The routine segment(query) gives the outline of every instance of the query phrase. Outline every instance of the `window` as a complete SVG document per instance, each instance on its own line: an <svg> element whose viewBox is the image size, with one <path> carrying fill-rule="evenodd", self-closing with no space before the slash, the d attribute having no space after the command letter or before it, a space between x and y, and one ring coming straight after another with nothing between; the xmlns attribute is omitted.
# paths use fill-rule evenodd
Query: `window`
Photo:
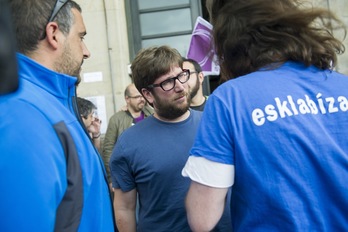
<svg viewBox="0 0 348 232"><path fill-rule="evenodd" d="M189 8L185 8L183 9L170 10L147 13L140 14L140 20L141 34L144 38L144 36L155 36L158 34L179 33L179 34L192 31L191 18L191 12Z"/></svg>
<svg viewBox="0 0 348 232"><path fill-rule="evenodd" d="M190 1L188 0L174 0L176 1L170 0L159 0L161 1L155 0L138 0L139 10L147 10L156 8L167 7L174 7L178 5L184 5L184 4L188 5Z"/></svg>
<svg viewBox="0 0 348 232"><path fill-rule="evenodd" d="M130 57L132 60L140 49L155 45L168 45L175 48L180 52L182 56L186 56L191 37L192 30L197 17L201 14L201 4L200 0L160 0L139 0L135 1L126 1L126 9L130 49Z"/></svg>
<svg viewBox="0 0 348 232"><path fill-rule="evenodd" d="M186 57L190 42L192 30L198 16L202 16L208 21L208 15L205 6L205 0L149 0L125 0L127 21L130 52L130 58L132 61L140 49L152 46L168 45L175 48L180 52L182 56ZM204 94L208 95L217 87L219 78L216 76L206 76L203 85Z"/></svg>

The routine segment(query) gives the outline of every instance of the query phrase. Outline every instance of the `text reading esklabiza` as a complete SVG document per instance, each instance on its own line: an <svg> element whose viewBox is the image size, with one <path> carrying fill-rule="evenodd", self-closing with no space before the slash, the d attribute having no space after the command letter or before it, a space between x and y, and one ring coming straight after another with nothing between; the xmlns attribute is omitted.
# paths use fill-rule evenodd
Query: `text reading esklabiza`
<svg viewBox="0 0 348 232"><path fill-rule="evenodd" d="M288 95L286 100L282 101L279 97L274 98L276 104L270 104L265 106L264 109L257 108L252 111L252 119L255 125L261 126L267 121L276 121L279 117L282 118L300 114L315 114L322 113L320 114L335 113L340 111L344 112L348 110L348 102L347 97L343 96L338 96L337 98L329 97L323 98L321 93L318 93L315 100L311 99L308 95L305 95L304 99L299 98L295 101L292 96Z"/></svg>

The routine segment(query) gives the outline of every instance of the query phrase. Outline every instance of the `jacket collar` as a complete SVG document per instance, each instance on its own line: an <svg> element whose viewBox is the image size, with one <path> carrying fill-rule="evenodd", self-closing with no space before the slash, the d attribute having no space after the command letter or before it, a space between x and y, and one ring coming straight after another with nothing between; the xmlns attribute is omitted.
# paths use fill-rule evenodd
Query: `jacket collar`
<svg viewBox="0 0 348 232"><path fill-rule="evenodd" d="M24 79L36 85L52 94L57 97L62 98L66 98L70 95L71 96L75 95L75 84L78 78L67 75L55 72L47 68L36 62L30 58L22 54L18 53L17 52L17 56L19 68L19 76Z"/></svg>

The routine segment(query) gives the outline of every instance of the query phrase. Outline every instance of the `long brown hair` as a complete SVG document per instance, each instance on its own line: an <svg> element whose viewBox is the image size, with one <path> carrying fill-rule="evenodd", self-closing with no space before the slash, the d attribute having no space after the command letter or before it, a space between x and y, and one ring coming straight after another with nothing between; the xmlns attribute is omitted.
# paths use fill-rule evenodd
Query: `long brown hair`
<svg viewBox="0 0 348 232"><path fill-rule="evenodd" d="M219 58L222 72L222 77L229 79L250 73L266 66L270 68L275 67L289 60L294 61L301 62L307 66L313 65L321 69L331 69L336 66L337 58L337 54L343 53L345 49L343 43L333 36L333 31L337 29L342 29L344 33L344 39L346 35L346 29L343 23L335 17L333 13L325 9L313 8L305 8L299 1L291 0L214 0L212 1L207 1L207 6L213 26L213 33L215 48Z"/></svg>

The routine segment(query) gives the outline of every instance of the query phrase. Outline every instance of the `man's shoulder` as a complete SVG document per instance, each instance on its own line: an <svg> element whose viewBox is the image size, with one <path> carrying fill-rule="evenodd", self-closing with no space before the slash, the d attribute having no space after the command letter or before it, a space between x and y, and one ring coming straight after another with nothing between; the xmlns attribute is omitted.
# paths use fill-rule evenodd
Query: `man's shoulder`
<svg viewBox="0 0 348 232"><path fill-rule="evenodd" d="M19 97L9 97L5 103L1 101L0 106L2 109L0 116L2 118L2 122L0 125L0 130L7 136L11 134L11 138L7 143L12 143L13 141L20 142L25 138L26 143L38 144L37 141L43 141L47 138L51 144L55 142L57 137L56 133L52 129L53 124L58 121L52 112L53 116L49 114L53 111L49 111L48 108L42 109L42 105L34 102L27 101ZM14 150L22 149L22 146L17 146ZM36 135L34 136L25 136L27 135ZM33 149L38 148L36 145ZM24 134L17 132L25 132Z"/></svg>
<svg viewBox="0 0 348 232"><path fill-rule="evenodd" d="M142 111L144 112L145 116L149 116L153 114L154 112L154 110L151 106L145 105Z"/></svg>
<svg viewBox="0 0 348 232"><path fill-rule="evenodd" d="M40 88L36 88L34 84L23 79L20 84L20 88L16 92L0 97L0 105L5 112L20 112L20 118L24 118L24 115L30 115L33 119L35 114L44 115L44 119L53 118L57 115L56 111L52 110L57 104L54 103L55 100L54 97L48 94ZM48 115L52 115L52 117L48 117Z"/></svg>
<svg viewBox="0 0 348 232"><path fill-rule="evenodd" d="M121 111L123 110L116 112L111 118L115 120L117 119L132 118L129 112L127 111Z"/></svg>
<svg viewBox="0 0 348 232"><path fill-rule="evenodd" d="M201 118L203 112L201 111L196 110L194 109L190 109L190 111L192 115L192 117L199 118Z"/></svg>

